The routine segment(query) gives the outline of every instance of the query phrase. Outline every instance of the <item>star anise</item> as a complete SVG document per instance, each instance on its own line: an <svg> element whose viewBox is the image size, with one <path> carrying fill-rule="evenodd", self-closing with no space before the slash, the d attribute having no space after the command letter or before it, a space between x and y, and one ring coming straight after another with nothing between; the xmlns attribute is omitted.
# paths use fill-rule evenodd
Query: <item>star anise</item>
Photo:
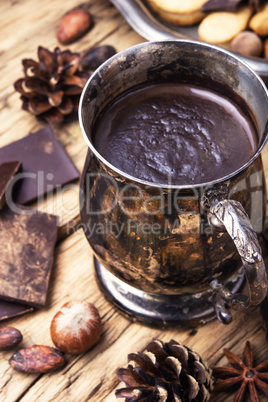
<svg viewBox="0 0 268 402"><path fill-rule="evenodd" d="M213 367L213 376L217 379L222 379L214 384L214 391L225 391L229 388L237 386L240 386L234 400L236 402L242 402L247 389L249 391L250 397L252 402L258 402L259 400L257 390L259 390L268 397L268 361L265 361L253 368L253 355L249 340L247 341L245 347L243 354L243 361L237 356L227 349L223 350L231 366L221 367Z"/></svg>

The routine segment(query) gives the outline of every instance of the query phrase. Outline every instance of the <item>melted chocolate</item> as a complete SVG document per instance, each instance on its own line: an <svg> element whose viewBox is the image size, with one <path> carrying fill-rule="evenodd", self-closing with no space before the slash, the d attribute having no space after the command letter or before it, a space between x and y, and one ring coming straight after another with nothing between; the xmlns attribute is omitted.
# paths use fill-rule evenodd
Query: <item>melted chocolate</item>
<svg viewBox="0 0 268 402"><path fill-rule="evenodd" d="M195 86L191 86L184 84L156 84L137 88L115 100L101 115L94 130L94 145L100 154L113 165L124 172L143 180L160 184L168 183L179 185L203 183L224 177L244 165L254 154L257 144L256 131L251 121L236 105L226 98L212 91Z"/></svg>

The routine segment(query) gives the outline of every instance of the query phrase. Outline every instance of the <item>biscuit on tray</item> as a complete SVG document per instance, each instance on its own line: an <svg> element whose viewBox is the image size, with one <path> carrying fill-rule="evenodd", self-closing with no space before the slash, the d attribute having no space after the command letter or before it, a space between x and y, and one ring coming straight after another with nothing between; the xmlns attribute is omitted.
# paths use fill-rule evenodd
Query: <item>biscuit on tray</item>
<svg viewBox="0 0 268 402"><path fill-rule="evenodd" d="M174 24L179 25L186 25L186 26L195 24L199 22L204 18L206 14L200 11L202 6L208 0L147 0L152 9L161 17L165 20Z"/></svg>
<svg viewBox="0 0 268 402"><path fill-rule="evenodd" d="M198 30L199 37L202 41L209 42L214 44L223 43L227 42L233 39L235 36L246 28L253 11L251 7L245 6L241 8L234 12L217 12L209 14L200 24Z"/></svg>
<svg viewBox="0 0 268 402"><path fill-rule="evenodd" d="M261 36L267 36L268 34L268 4L266 4L260 9L258 13L254 15L250 21L249 26L256 33Z"/></svg>

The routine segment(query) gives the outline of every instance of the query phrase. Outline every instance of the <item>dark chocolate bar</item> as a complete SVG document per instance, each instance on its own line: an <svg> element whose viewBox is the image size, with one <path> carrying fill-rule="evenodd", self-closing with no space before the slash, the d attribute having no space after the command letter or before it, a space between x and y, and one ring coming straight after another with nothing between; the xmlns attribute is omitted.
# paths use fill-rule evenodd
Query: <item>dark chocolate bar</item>
<svg viewBox="0 0 268 402"><path fill-rule="evenodd" d="M6 205L0 214L0 299L18 302L36 307L41 307L45 305L50 276L53 263L54 250L57 234L57 216L39 212L32 209L16 205L16 211L11 211Z"/></svg>
<svg viewBox="0 0 268 402"><path fill-rule="evenodd" d="M0 208L1 210L4 206L6 201L6 192L9 186L10 184L11 186L12 179L19 170L21 163L20 161L13 161L15 162L10 162L4 163L0 165Z"/></svg>
<svg viewBox="0 0 268 402"><path fill-rule="evenodd" d="M79 173L65 150L56 138L54 133L50 127L48 125L42 129L8 145L0 149L0 163L8 162L18 160L22 161L22 173L16 176L17 179L16 188L14 184L13 202L21 204L26 204L51 191L60 186L62 186L79 178Z"/></svg>
<svg viewBox="0 0 268 402"><path fill-rule="evenodd" d="M209 0L201 7L201 11L205 12L209 12L221 10L234 11L239 4L240 2L241 4L242 0Z"/></svg>
<svg viewBox="0 0 268 402"><path fill-rule="evenodd" d="M268 340L268 297L266 297L262 302L260 305L260 310L262 318L263 327L265 331L266 337L267 342Z"/></svg>
<svg viewBox="0 0 268 402"><path fill-rule="evenodd" d="M7 320L5 319L12 318L22 315L29 312L31 312L35 309L32 307L21 304L15 303L16 302L11 302L0 300L0 321Z"/></svg>

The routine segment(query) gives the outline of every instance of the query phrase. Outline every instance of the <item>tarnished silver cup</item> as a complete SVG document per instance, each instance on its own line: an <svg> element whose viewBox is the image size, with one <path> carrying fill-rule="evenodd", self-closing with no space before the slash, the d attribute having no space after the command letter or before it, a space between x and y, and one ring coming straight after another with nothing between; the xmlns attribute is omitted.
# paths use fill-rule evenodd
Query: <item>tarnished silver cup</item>
<svg viewBox="0 0 268 402"><path fill-rule="evenodd" d="M97 279L106 296L124 313L130 317L151 324L165 325L179 323L197 324L205 321L216 314L221 322L230 323L231 315L227 307L232 306L236 308L258 305L267 294L266 272L257 235L262 232L265 218L266 194L262 162L260 154L267 140L268 126L268 93L264 84L251 68L230 53L214 46L188 40L142 43L117 54L97 69L86 84L80 101L79 116L82 131L89 148L81 181L81 221L87 238L94 252ZM246 109L257 126L259 134L258 147L253 157L243 166L229 175L211 182L194 185L179 186L146 182L129 175L113 166L98 153L92 142L92 136L97 118L107 105L123 92L141 84L172 81L195 84L212 89L240 103L242 108ZM248 282L248 296L238 292L245 276Z"/></svg>

